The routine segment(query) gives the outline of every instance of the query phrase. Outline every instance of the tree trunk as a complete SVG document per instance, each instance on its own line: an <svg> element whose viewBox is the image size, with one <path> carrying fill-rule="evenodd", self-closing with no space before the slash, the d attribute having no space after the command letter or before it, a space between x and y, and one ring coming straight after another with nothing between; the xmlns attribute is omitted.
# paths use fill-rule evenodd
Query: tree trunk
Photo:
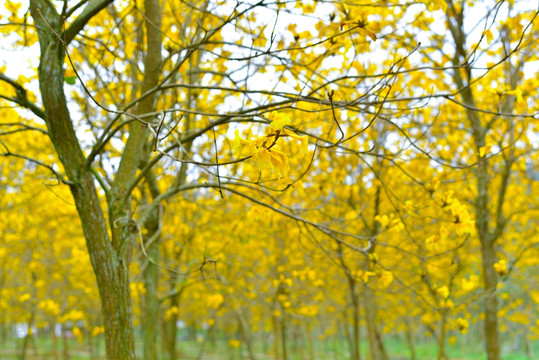
<svg viewBox="0 0 539 360"><path fill-rule="evenodd" d="M442 315L441 323L440 328L440 333L438 339L438 355L437 359L440 360L447 360L447 357L445 353L445 343L447 327L446 325L447 321L448 310L444 308Z"/></svg>
<svg viewBox="0 0 539 360"><path fill-rule="evenodd" d="M154 262L159 260L160 224L160 219L161 211L159 206L152 212L144 225L147 231L147 235L143 239L146 253L149 257L146 261L146 265L144 269L144 280L146 291L144 295L143 336L144 359L151 360L157 360L157 338L159 306L158 293L157 294L159 268ZM152 198L155 199L159 194L156 180L151 172L146 176Z"/></svg>
<svg viewBox="0 0 539 360"><path fill-rule="evenodd" d="M149 261L144 272L144 279L146 290L144 297L144 312L143 316L144 320L143 327L143 337L144 359L151 360L157 360L157 348L156 344L157 340L157 332L159 305L157 294L158 270L156 265ZM146 250L149 256L156 260L159 253L156 244L154 243Z"/></svg>
<svg viewBox="0 0 539 360"><path fill-rule="evenodd" d="M53 347L52 349L53 355L55 360L57 360L59 359L58 350L58 339L56 335L56 323L54 322L52 322L51 331L51 338Z"/></svg>
<svg viewBox="0 0 539 360"><path fill-rule="evenodd" d="M496 291L497 285L497 275L494 269L494 264L496 261L496 256L493 243L488 238L484 240L481 238L484 285L485 293L485 312L484 327L487 351L487 358L490 360L500 360L499 348L498 327L498 320L497 316L498 302Z"/></svg>
<svg viewBox="0 0 539 360"><path fill-rule="evenodd" d="M69 360L69 351L68 340L66 334L66 330L67 330L64 324L62 324L62 352L63 360Z"/></svg>
<svg viewBox="0 0 539 360"><path fill-rule="evenodd" d="M286 317L284 313L283 314L280 321L281 329L281 336L282 356L282 360L288 360L287 349L287 330Z"/></svg>
<svg viewBox="0 0 539 360"><path fill-rule="evenodd" d="M137 135L133 141L129 141L123 154L118 177L120 186L114 186L115 193L125 201L119 206L113 202L110 208L113 239L109 238L107 227L90 168L86 162L72 124L63 87L64 83L64 74L63 67L66 49L56 34L62 34L62 18L45 0L31 0L30 7L39 37L41 56L38 70L41 96L45 109L48 132L60 160L71 183L70 187L82 225L92 265L95 273L101 300L105 331L107 359L130 360L135 358L134 349L134 335L128 273L128 253L131 230L127 221L118 226L118 212L123 216L127 211L118 208L126 205L125 183L134 177L140 151L136 153L136 146L128 146L134 141L143 142L145 135L143 131L132 131ZM157 5L158 21L149 26L153 31L158 33L160 47L160 32L155 27L160 25L160 16L158 2L154 1ZM155 75L151 71L156 67L145 67L146 74ZM153 106L153 99L144 99L148 102ZM151 87L151 81L146 81L147 88ZM117 231L121 232L121 236L113 236ZM110 2L102 1L103 7ZM160 62L160 51L153 51L158 54ZM143 125L137 123L139 129ZM153 8L147 5L147 10Z"/></svg>
<svg viewBox="0 0 539 360"><path fill-rule="evenodd" d="M274 356L275 360L280 360L280 341L279 320L277 316L273 315L272 316L272 321L274 333Z"/></svg>
<svg viewBox="0 0 539 360"><path fill-rule="evenodd" d="M352 325L351 344L350 342L351 350L351 360L360 360L361 357L360 352L360 309L359 294L357 294L357 284L354 278L350 274L348 277L349 291L351 299L352 307Z"/></svg>
<svg viewBox="0 0 539 360"><path fill-rule="evenodd" d="M407 343L410 350L410 360L416 360L416 356L415 347L412 329L411 326L409 317L405 318L406 327L405 334Z"/></svg>
<svg viewBox="0 0 539 360"><path fill-rule="evenodd" d="M366 284L363 288L363 304L367 326L367 330L369 343L370 360L387 360L388 358L385 348L381 340L381 336L377 324L377 309L374 291Z"/></svg>
<svg viewBox="0 0 539 360"><path fill-rule="evenodd" d="M497 275L493 266L496 261L496 256L494 246L494 240L489 233L489 225L488 166L487 157L479 160L476 172L477 195L476 202L476 227L481 245L484 288L486 294L485 299L485 309L484 332L488 360L500 360L497 311L498 306L496 293ZM455 45L455 52L452 61L456 67L453 78L458 88L463 90L460 92L464 104L468 105L466 112L477 151L486 145L485 137L487 129L482 125L479 113L473 110L477 106L470 84L472 80L472 74L470 66L461 67L461 62L467 62L466 41L466 34L464 30L464 8L456 9L452 3L448 2L451 8L447 13L448 23Z"/></svg>
<svg viewBox="0 0 539 360"><path fill-rule="evenodd" d="M176 360L177 335L177 327L178 315L177 313L173 313L170 318L165 324L166 332L164 335L166 339L166 352L168 360ZM180 302L181 293L177 293L171 297L171 301L170 308L175 306L179 308Z"/></svg>
<svg viewBox="0 0 539 360"><path fill-rule="evenodd" d="M365 313L365 318L367 325L367 330L369 345L369 356L371 360L386 360L388 359L386 351L382 341L379 329L378 331L376 297L375 292L366 284L362 287L363 305ZM373 205L372 225L370 227L369 235L373 237L377 236L379 229L379 224L376 220L376 217L379 213L381 190L381 185L376 187L375 197ZM371 266L376 266L376 264L372 265L370 259L366 258L363 265L363 271L372 271ZM368 255L375 254L376 244L372 244ZM383 145L383 141L384 137L380 136L378 140L380 143L379 150ZM377 160L377 166L382 170L382 162ZM383 133L383 129L378 132Z"/></svg>

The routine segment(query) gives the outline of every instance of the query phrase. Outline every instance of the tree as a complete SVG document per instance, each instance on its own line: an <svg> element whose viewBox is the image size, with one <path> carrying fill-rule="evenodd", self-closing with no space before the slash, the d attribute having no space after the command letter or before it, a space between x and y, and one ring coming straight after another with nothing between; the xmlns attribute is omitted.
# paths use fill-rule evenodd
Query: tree
<svg viewBox="0 0 539 360"><path fill-rule="evenodd" d="M4 8L11 14L1 29L16 30L7 38L19 47L39 48L39 65L35 74L19 77L11 64L0 72L0 94L2 105L19 107L17 112L1 109L4 155L42 167L70 189L78 214L99 289L109 359L135 358L130 270L133 254L139 255L144 297L140 311L145 323L144 358L156 359L155 342L161 303L171 300L167 312L173 320L187 274L207 274L212 264L217 268L216 254L236 258L208 239L207 249L190 249L200 257L187 265L186 254L170 244L178 242L190 247L189 231L179 231L185 238L172 241L177 223L193 218L193 203L206 204L210 212L234 199L234 213L258 206L271 212L271 222L261 230L280 240L264 244L278 253L260 271L277 282L275 287L256 291L272 296L271 307L276 342L280 336L282 355L287 356L286 332L295 316L307 318L326 301L339 301L321 291L317 304L304 304L310 293L289 293L293 281L316 256L288 244L288 240L308 240L348 285L349 305L340 310L353 312L350 341L352 359L359 359L360 315L363 308L372 359L388 358L382 342L382 315L397 300L384 292L407 292L424 311L423 322L437 335L441 360L448 331L464 327L467 308L454 302L465 296L473 275L483 277L484 329L488 360L499 360L498 288L501 281L538 242L516 235L530 230L535 201L524 196L535 185L526 172L525 160L538 157L531 136L537 105L533 92L538 80L526 75L526 66L536 60L537 11L517 2L457 1L387 4L352 2L213 2L190 3L173 1L115 2L108 0L57 3L45 0L31 0L28 17L18 3L9 0ZM55 149L41 154L14 145L21 130L47 135ZM211 217L212 231L216 238L235 222L224 211L219 218ZM247 304L229 313L243 332L251 310ZM256 229L259 223L246 217L230 235ZM220 311L238 303L230 293L212 310ZM478 259L465 253L481 248L481 274L474 271ZM172 198L187 190L197 193L173 204ZM288 250L299 262L282 268ZM164 294L159 285L169 276L169 287ZM247 279L233 285L249 288L253 284ZM461 186L473 176L476 187ZM487 9L483 18L475 20L479 9ZM253 244L252 252L261 255L264 250ZM175 345L170 341L169 357L174 357ZM179 218L167 211L186 212ZM508 203L508 193L520 199ZM271 229L272 224L282 224L282 230ZM295 25L294 16L307 21ZM39 86L40 97L30 91ZM515 246L511 237L522 240Z"/></svg>

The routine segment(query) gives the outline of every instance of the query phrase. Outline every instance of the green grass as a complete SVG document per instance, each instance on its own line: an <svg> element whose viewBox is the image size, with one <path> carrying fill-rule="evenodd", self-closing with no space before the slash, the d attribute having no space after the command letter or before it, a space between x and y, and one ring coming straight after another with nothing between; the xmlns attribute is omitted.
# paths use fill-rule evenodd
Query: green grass
<svg viewBox="0 0 539 360"><path fill-rule="evenodd" d="M192 340L178 340L178 359L197 359L203 344L204 350L201 360L230 360L249 359L246 348L230 349L227 342L224 338L220 338L213 344L208 341L205 343ZM50 336L41 335L32 339L27 354L27 359L56 359L55 352L59 359L63 359L64 345L62 338L57 340L56 351L53 340ZM348 360L350 356L347 344L344 340L314 341L314 360ZM70 360L104 360L104 350L103 335L98 337L97 352L98 356L91 357L87 338L81 344L75 338L67 339L66 343ZM483 348L483 343L467 344L458 342L453 346L447 344L446 353L449 359L456 360L481 360L486 359ZM390 360L401 360L410 359L410 352L406 343L398 337L386 337L384 341ZM424 339L415 344L416 360L433 360L437 359L438 349L433 339ZM22 345L23 339L8 339L4 343L0 343L0 359L18 359ZM288 348L288 360L304 360L309 359L308 343L302 342L294 343L290 340ZM257 360L274 360L273 349L273 344L263 344L260 340L253 343L253 351ZM502 347L502 360L528 360L522 348L512 351L507 347ZM367 358L368 344L365 340L360 345L363 360ZM539 343L537 340L533 345L532 353L539 359ZM141 360L142 346L141 341L137 341L137 353Z"/></svg>

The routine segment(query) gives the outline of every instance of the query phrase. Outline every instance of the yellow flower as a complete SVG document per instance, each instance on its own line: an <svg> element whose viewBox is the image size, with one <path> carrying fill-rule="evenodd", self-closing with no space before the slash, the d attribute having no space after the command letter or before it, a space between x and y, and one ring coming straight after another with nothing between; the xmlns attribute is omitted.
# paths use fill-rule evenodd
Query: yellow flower
<svg viewBox="0 0 539 360"><path fill-rule="evenodd" d="M72 330L73 335L76 337L79 343L82 343L83 339L83 335L82 332L79 327L75 326Z"/></svg>
<svg viewBox="0 0 539 360"><path fill-rule="evenodd" d="M491 149L492 146L491 145L487 145L487 146L479 148L479 154L480 158L484 158L486 154L488 154Z"/></svg>
<svg viewBox="0 0 539 360"><path fill-rule="evenodd" d="M207 305L209 308L218 309L224 301L224 297L220 293L216 293L212 295L209 295L206 300Z"/></svg>
<svg viewBox="0 0 539 360"><path fill-rule="evenodd" d="M271 124L270 123L271 128L275 130L276 131L280 131L284 128L283 127L291 123L291 119L286 115L282 113L280 113L276 111L272 111L270 115L267 117L273 120Z"/></svg>
<svg viewBox="0 0 539 360"><path fill-rule="evenodd" d="M358 20L356 21L348 21L342 22L340 26L341 30L346 25L353 25L357 26L359 31L364 33L368 36L374 41L378 40L374 32L370 30L367 26L368 22L366 13L363 11L358 15L360 15Z"/></svg>
<svg viewBox="0 0 539 360"><path fill-rule="evenodd" d="M446 1L442 0L427 0L422 2L426 3L427 7L430 11L441 10L445 13L447 9L447 5Z"/></svg>
<svg viewBox="0 0 539 360"><path fill-rule="evenodd" d="M367 271L363 273L363 279L366 284L369 280L369 277L374 276L376 276L376 273L368 271Z"/></svg>
<svg viewBox="0 0 539 360"><path fill-rule="evenodd" d="M298 310L298 312L299 314L307 317L312 317L317 315L318 313L318 306L316 305L306 305L302 307Z"/></svg>
<svg viewBox="0 0 539 360"><path fill-rule="evenodd" d="M482 35L486 37L488 45L489 44L491 43L493 39L493 35L489 28L486 30L482 31Z"/></svg>
<svg viewBox="0 0 539 360"><path fill-rule="evenodd" d="M169 321L172 317L174 315L179 313L179 310L177 306L172 306L172 307L168 309L165 313L164 318L165 321Z"/></svg>
<svg viewBox="0 0 539 360"><path fill-rule="evenodd" d="M241 144L249 144L249 141L245 140L244 139L240 137L238 128L235 131L235 137L233 141L233 147L234 151L238 152L240 149Z"/></svg>
<svg viewBox="0 0 539 360"><path fill-rule="evenodd" d="M516 102L519 103L523 101L523 93L521 89L520 88L516 88L514 89L505 91L505 94L510 95L514 95L516 98Z"/></svg>
<svg viewBox="0 0 539 360"><path fill-rule="evenodd" d="M502 260L504 259L500 260L496 263L493 266L495 271L501 276L505 275L508 271L506 260Z"/></svg>
<svg viewBox="0 0 539 360"><path fill-rule="evenodd" d="M383 288L387 288L390 285L394 278L392 272L388 271L383 271L380 277L380 282Z"/></svg>
<svg viewBox="0 0 539 360"><path fill-rule="evenodd" d="M104 327L102 326L97 326L93 328L91 335L95 337L96 336L97 336L102 333L104 333Z"/></svg>
<svg viewBox="0 0 539 360"><path fill-rule="evenodd" d="M437 288L437 292L443 299L447 299L449 295L449 291L448 287L444 285L438 289Z"/></svg>
<svg viewBox="0 0 539 360"><path fill-rule="evenodd" d="M230 347L234 347L237 348L241 346L241 342L238 340L234 339L230 339L229 341L229 345Z"/></svg>
<svg viewBox="0 0 539 360"><path fill-rule="evenodd" d="M390 221L389 217L386 215L381 215L383 216L377 215L375 217L375 221L377 221L384 228L388 226Z"/></svg>
<svg viewBox="0 0 539 360"><path fill-rule="evenodd" d="M466 292L468 292L476 288L479 284L479 277L476 275L471 275L469 279L463 278L461 284L461 288Z"/></svg>
<svg viewBox="0 0 539 360"><path fill-rule="evenodd" d="M456 321L459 330L462 334L466 334L468 330L469 324L468 320L461 317L459 317Z"/></svg>

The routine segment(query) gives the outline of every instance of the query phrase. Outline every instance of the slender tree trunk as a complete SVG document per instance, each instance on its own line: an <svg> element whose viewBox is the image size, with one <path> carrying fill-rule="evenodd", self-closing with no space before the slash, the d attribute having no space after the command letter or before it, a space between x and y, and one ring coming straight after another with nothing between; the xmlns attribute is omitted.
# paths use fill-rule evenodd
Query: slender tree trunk
<svg viewBox="0 0 539 360"><path fill-rule="evenodd" d="M312 335L312 331L309 326L306 326L305 328L305 332L307 337L308 349L308 359L310 360L314 360L314 344Z"/></svg>
<svg viewBox="0 0 539 360"><path fill-rule="evenodd" d="M256 360L253 349L252 345L251 336L245 329L245 328L247 324L244 324L244 320L245 321L240 312L240 310L237 311L238 329L239 335L241 343L246 346L248 354L250 360ZM213 327L209 329L213 329Z"/></svg>
<svg viewBox="0 0 539 360"><path fill-rule="evenodd" d="M168 360L176 360L177 335L177 329L178 313L173 313L165 325L166 329L166 352ZM180 298L181 294L176 294L170 298L171 303L170 306L171 308L175 306L179 308L180 302Z"/></svg>
<svg viewBox="0 0 539 360"><path fill-rule="evenodd" d="M488 161L486 157L479 161L476 171L477 194L476 203L476 227L481 245L484 288L486 294L485 299L485 309L484 332L488 360L500 360L497 311L498 303L496 294L497 276L493 266L496 261L496 255L494 247L494 238L489 233L489 221L488 170ZM467 58L466 43L466 34L464 30L464 5L459 9L455 8L452 2L448 2L450 8L447 14L447 20L455 45L455 52L452 62L457 67L453 77L462 97L464 103L469 106L466 111L477 151L486 145L485 138L487 129L482 125L480 116L474 109L476 105L472 89L469 85L472 79L472 73L469 66L461 67L461 62L465 62Z"/></svg>
<svg viewBox="0 0 539 360"><path fill-rule="evenodd" d="M370 360L386 360L388 359L386 351L381 339L381 336L377 324L377 309L374 291L366 284L363 288L363 304L367 326L367 330L369 343Z"/></svg>
<svg viewBox="0 0 539 360"><path fill-rule="evenodd" d="M485 312L484 327L487 351L487 356L489 360L500 360L499 348L498 327L498 320L497 316L498 302L496 291L498 279L494 267L496 260L496 256L494 247L491 241L488 238L481 241L482 249L483 272L485 295Z"/></svg>
<svg viewBox="0 0 539 360"><path fill-rule="evenodd" d="M410 322L410 320L407 316L405 319L406 328L405 333L407 343L410 350L410 360L416 360L416 354L415 349L414 338Z"/></svg>
<svg viewBox="0 0 539 360"><path fill-rule="evenodd" d="M351 344L350 342L351 350L351 360L360 360L361 357L360 352L360 307L359 294L357 294L357 284L355 280L352 276L348 276L349 291L351 299L352 307L352 325Z"/></svg>
<svg viewBox="0 0 539 360"><path fill-rule="evenodd" d="M437 359L440 360L447 360L447 357L445 353L445 343L447 327L446 322L447 324L447 318L448 312L447 310L443 310L440 328L440 331L438 339L438 355Z"/></svg>
<svg viewBox="0 0 539 360"><path fill-rule="evenodd" d="M161 211L159 205L151 214L144 225L148 235L144 237L145 251L149 258L145 258L144 279L146 290L144 295L143 334L144 360L157 360L157 338L159 306L160 305L157 292L158 282L158 266L153 262L159 260L160 224ZM157 185L157 181L151 172L146 176L153 200L160 194Z"/></svg>
<svg viewBox="0 0 539 360"><path fill-rule="evenodd" d="M33 335L32 328L35 318L37 310L37 296L35 284L36 278L35 274L32 270L31 274L32 286L32 295L31 304L30 317L27 324L27 333L24 339L22 347L21 356L21 360L25 360L28 347Z"/></svg>
<svg viewBox="0 0 539 360"><path fill-rule="evenodd" d="M386 360L388 359L386 351L382 341L381 334L378 328L377 314L378 310L376 304L376 294L366 283L362 288L363 302L369 345L369 355L371 360ZM379 213L381 190L381 186L376 186L375 198L373 204L373 209L372 224L370 227L369 235L373 237L377 235L379 231L379 224L376 220L376 217ZM365 271L372 271L371 266L376 266L376 264L371 265L371 261L368 257L364 262L363 269ZM376 245L373 243L368 254L375 254ZM379 137L380 144L379 149L383 146L383 142L384 136ZM377 166L382 169L382 163L378 160ZM383 128L378 131L383 134Z"/></svg>
<svg viewBox="0 0 539 360"><path fill-rule="evenodd" d="M21 352L20 360L25 360L28 348L29 343L32 336L31 329L33 321L34 314L31 315L31 320L28 322L27 327L28 325L27 333L24 338L23 341Z"/></svg>
<svg viewBox="0 0 539 360"><path fill-rule="evenodd" d="M286 317L283 313L283 315L281 318L280 324L281 328L281 336L282 356L282 360L288 360L287 349L287 330Z"/></svg>
<svg viewBox="0 0 539 360"><path fill-rule="evenodd" d="M280 339L281 339L280 335L279 326L279 322L278 318L274 315L272 315L272 321L274 334L274 356L275 360L280 360Z"/></svg>
<svg viewBox="0 0 539 360"><path fill-rule="evenodd" d="M67 330L63 323L62 326L62 350L63 360L69 360L69 349L67 336L66 331Z"/></svg>
<svg viewBox="0 0 539 360"><path fill-rule="evenodd" d="M158 319L159 305L157 297L157 292L158 270L156 265L150 262L149 262L144 272L144 281L146 289L146 293L144 295L144 313L143 315L144 321L142 329L143 331L143 347L144 359L151 360L157 360L157 333ZM159 253L156 244L152 244L147 251L149 256L157 260Z"/></svg>
<svg viewBox="0 0 539 360"><path fill-rule="evenodd" d="M51 331L51 336L52 344L53 348L52 349L53 355L55 360L57 360L59 359L58 350L58 339L56 335L56 323L53 322L52 324Z"/></svg>

